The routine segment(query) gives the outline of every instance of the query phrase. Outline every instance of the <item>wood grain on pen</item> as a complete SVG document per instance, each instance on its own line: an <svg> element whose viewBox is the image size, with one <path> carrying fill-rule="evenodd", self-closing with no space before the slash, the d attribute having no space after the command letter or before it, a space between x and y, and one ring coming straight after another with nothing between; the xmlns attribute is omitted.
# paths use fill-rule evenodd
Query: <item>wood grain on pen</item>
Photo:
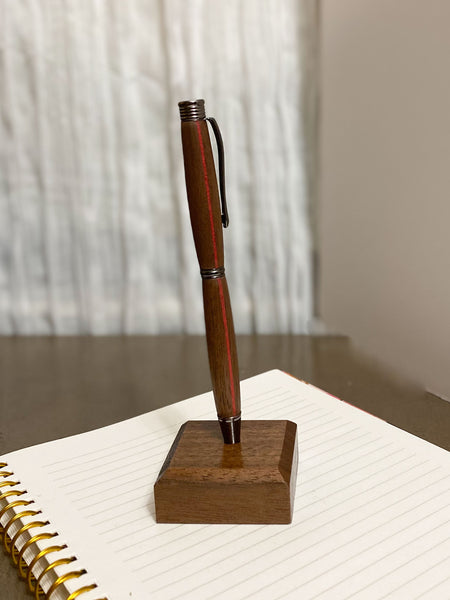
<svg viewBox="0 0 450 600"><path fill-rule="evenodd" d="M218 188L213 157L206 120L181 123L181 128L186 184L191 222L195 246L199 263L201 269L217 268L224 265L223 237L220 204Z"/></svg>
<svg viewBox="0 0 450 600"><path fill-rule="evenodd" d="M194 239L200 270L224 268L223 238L220 203L214 162L207 124L205 120L181 122L183 150L187 191L190 215ZM218 416L222 418L240 415L240 398L239 373L233 320L227 282L224 273L216 278L203 278L203 296L207 344L212 383Z"/></svg>
<svg viewBox="0 0 450 600"><path fill-rule="evenodd" d="M223 417L239 414L240 410L240 396L239 373L234 329L227 283L225 278L219 279L203 279L203 293L205 320L206 334L211 375L218 416Z"/></svg>

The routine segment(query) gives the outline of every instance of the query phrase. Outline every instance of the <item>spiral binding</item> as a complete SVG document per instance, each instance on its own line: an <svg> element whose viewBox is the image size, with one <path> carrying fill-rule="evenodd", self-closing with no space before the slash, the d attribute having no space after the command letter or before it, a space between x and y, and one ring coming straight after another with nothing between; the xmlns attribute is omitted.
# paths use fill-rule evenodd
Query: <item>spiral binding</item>
<svg viewBox="0 0 450 600"><path fill-rule="evenodd" d="M35 600L50 600L56 590L67 581L78 578L85 574L86 570L72 570L59 576L55 574L55 578L46 593L41 585L44 576L54 571L57 566L69 564L78 559L74 556L66 558L59 558L50 563L42 570L37 578L33 575L33 570L42 558L52 553L67 549L66 545L51 545L41 550L37 550L29 564L24 559L25 551L38 547L33 544L40 541L58 537L58 532L41 532L33 535L20 547L17 543L22 534L29 530L44 527L50 524L47 520L33 519L24 525L20 520L25 517L34 517L41 514L41 510L35 510L29 508L35 501L22 499L19 497L26 494L28 490L18 489L21 481L16 481L13 472L9 470L7 462L0 462L0 501L11 498L4 507L0 509L0 541L10 556L13 563L17 568L21 578L26 581L30 592L34 594ZM96 588L98 584L89 584L79 588L68 595L67 600L74 600L83 594ZM20 511L12 515L2 527L1 521L9 510L20 506ZM21 527L12 535L10 527L15 523L20 523ZM99 598L96 600L107 600L107 598Z"/></svg>

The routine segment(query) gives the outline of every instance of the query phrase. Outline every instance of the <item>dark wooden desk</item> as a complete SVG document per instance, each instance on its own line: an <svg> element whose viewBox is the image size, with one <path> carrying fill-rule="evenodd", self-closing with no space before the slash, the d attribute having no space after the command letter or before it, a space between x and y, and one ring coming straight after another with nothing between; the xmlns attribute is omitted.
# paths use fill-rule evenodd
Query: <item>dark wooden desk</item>
<svg viewBox="0 0 450 600"><path fill-rule="evenodd" d="M204 337L167 336L162 337L44 338L0 338L0 455L27 446L110 424L209 390L210 384ZM280 368L329 392L418 436L450 450L450 403L424 392L365 358L353 348L348 338L343 337L277 336L239 336L238 341L241 380L271 368ZM9 563L9 559L0 552L0 600L25 600L31 597Z"/></svg>

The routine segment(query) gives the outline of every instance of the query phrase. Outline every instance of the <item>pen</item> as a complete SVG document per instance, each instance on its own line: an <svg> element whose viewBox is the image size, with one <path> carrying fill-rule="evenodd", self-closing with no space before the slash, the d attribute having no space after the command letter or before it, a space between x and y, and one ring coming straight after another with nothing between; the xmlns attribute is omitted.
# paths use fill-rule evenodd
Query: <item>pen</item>
<svg viewBox="0 0 450 600"><path fill-rule="evenodd" d="M201 273L207 345L212 384L218 418L225 444L240 443L240 392L238 364L235 337L230 301L224 266L223 234L222 227L228 226L228 215L225 196L224 175L224 157L222 139L216 121L211 118L206 119L203 99L179 102L182 140L186 185L191 223L196 251ZM220 199L207 121L211 123L218 145L219 169L221 197Z"/></svg>

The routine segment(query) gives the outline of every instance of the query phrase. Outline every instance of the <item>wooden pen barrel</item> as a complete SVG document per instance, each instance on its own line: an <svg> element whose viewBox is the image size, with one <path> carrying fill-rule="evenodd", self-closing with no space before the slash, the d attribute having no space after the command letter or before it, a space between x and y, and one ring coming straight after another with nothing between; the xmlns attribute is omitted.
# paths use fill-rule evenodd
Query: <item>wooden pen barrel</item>
<svg viewBox="0 0 450 600"><path fill-rule="evenodd" d="M234 329L228 289L226 277L215 279L203 279L203 296L206 334L211 377L217 413L220 419L240 415L240 391L238 363Z"/></svg>
<svg viewBox="0 0 450 600"><path fill-rule="evenodd" d="M199 117L197 111L191 120L182 120L181 128L186 184L190 216L195 246L203 282L203 293L206 334L211 377L217 413L220 420L238 417L240 413L240 393L238 364L234 329L228 288L224 270L224 257L221 209L215 168L208 128L203 109ZM180 112L183 119L183 113L180 106Z"/></svg>
<svg viewBox="0 0 450 600"><path fill-rule="evenodd" d="M219 194L212 150L208 131L207 120L181 122L181 129L186 185L191 223L196 251L199 263L201 269L216 268L224 265L223 237Z"/></svg>

